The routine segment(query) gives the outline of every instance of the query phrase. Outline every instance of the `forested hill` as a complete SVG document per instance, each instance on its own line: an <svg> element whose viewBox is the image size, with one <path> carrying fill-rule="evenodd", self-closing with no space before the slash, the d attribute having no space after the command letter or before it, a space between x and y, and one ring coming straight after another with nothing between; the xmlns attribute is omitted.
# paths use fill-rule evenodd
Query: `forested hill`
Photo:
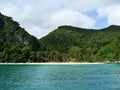
<svg viewBox="0 0 120 90"><path fill-rule="evenodd" d="M4 15L3 16L0 12L0 62L26 62L30 57L30 52L35 51L39 49L39 43L37 39L33 36L32 36L25 31L24 29L19 26L19 23L18 23L11 18L12 17L8 17Z"/></svg>
<svg viewBox="0 0 120 90"><path fill-rule="evenodd" d="M0 13L0 62L81 62L88 61L86 62L106 61L116 61L120 60L120 26L117 26L113 25L103 29L99 30L90 29L86 29L69 26L61 26L57 28L57 29L50 33L46 36L38 40L33 36L32 36L28 33L22 28L21 28L19 24L10 17L5 16Z"/></svg>
<svg viewBox="0 0 120 90"><path fill-rule="evenodd" d="M112 25L107 28L99 30L89 29L85 29L69 26L61 26L57 29L49 34L45 37L41 39L40 38L40 42L44 43L47 48L52 52L57 53L52 55L56 55L57 54L62 56L62 59L60 60L67 61L97 61L120 60L120 26L118 26Z"/></svg>

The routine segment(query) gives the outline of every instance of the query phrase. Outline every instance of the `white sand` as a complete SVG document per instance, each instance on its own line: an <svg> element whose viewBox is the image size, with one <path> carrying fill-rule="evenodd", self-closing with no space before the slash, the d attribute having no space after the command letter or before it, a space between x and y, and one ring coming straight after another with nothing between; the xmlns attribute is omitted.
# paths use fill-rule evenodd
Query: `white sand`
<svg viewBox="0 0 120 90"><path fill-rule="evenodd" d="M106 63L95 62L89 63L91 62L59 62L61 63L57 62L46 62L44 63L0 63L2 65L67 65L74 64L72 65L84 64L82 65L87 64L104 64Z"/></svg>

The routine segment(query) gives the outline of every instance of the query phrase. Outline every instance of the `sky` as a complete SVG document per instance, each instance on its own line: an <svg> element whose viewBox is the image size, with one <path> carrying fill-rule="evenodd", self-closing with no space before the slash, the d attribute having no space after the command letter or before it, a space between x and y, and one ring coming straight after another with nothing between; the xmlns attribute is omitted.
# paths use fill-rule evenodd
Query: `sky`
<svg viewBox="0 0 120 90"><path fill-rule="evenodd" d="M120 25L120 0L0 0L0 12L4 14L5 15L12 17L15 21L19 22L20 26L24 28L28 32L32 35L37 36L35 37L39 38L43 37L54 30L59 26L64 25L69 25L83 28L92 29L99 29L107 27L111 25Z"/></svg>

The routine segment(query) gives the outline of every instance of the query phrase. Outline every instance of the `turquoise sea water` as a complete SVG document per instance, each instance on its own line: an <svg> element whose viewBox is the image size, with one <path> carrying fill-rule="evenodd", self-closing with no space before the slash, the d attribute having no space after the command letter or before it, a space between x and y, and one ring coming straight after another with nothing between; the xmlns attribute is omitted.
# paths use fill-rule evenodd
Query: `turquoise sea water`
<svg viewBox="0 0 120 90"><path fill-rule="evenodd" d="M120 65L114 64L102 64L98 65L0 65L0 90L120 90Z"/></svg>

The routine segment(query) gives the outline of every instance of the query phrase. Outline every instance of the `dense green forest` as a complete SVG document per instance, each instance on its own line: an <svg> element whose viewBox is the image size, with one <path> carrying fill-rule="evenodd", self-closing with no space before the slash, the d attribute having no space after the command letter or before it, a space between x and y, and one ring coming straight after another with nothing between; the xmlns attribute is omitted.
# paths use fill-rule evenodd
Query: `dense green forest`
<svg viewBox="0 0 120 90"><path fill-rule="evenodd" d="M119 61L120 59L120 26L118 26L112 25L106 28L98 30L92 29L86 29L69 26L61 26L57 28L57 29L50 33L46 36L38 40L38 39L26 32L24 28L21 28L19 24L10 17L8 17L0 13L0 62L47 62L90 62L109 61Z"/></svg>

